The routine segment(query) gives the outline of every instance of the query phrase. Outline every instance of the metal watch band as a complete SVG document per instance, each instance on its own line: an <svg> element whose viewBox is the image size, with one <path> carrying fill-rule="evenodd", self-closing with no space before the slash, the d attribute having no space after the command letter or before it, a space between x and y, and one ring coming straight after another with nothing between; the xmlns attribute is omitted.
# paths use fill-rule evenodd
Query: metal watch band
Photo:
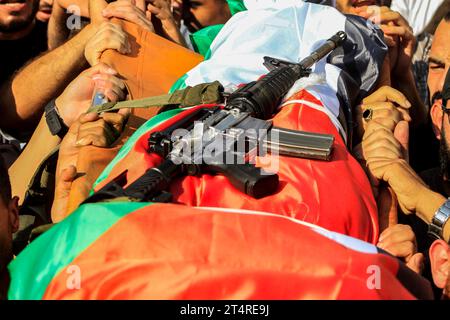
<svg viewBox="0 0 450 320"><path fill-rule="evenodd" d="M443 231L446 224L449 221L450 217L450 199L448 199L438 210L435 214L430 225L429 226L428 234L433 237L437 239L443 239Z"/></svg>
<svg viewBox="0 0 450 320"><path fill-rule="evenodd" d="M62 139L66 134L68 132L68 128L65 124L63 120L60 116L56 108L55 100L52 100L46 105L45 110L45 114L47 125L52 135L57 136L58 136Z"/></svg>

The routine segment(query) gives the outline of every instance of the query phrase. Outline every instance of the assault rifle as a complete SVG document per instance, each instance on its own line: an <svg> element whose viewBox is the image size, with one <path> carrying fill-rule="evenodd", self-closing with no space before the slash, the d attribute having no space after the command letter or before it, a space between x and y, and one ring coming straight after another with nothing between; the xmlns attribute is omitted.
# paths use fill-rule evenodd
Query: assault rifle
<svg viewBox="0 0 450 320"><path fill-rule="evenodd" d="M261 147L268 152L288 156L330 161L334 140L334 136L295 131L273 127L271 118L276 111L282 98L299 78L310 76L312 66L342 44L346 39L345 32L339 32L299 63L290 63L265 56L265 64L271 71L263 78L245 85L227 97L225 105L212 108L199 108L162 132L155 132L150 136L148 152L155 152L165 160L158 167L147 170L145 174L127 187L127 171L120 175L86 200L85 203L105 201L125 197L134 201L157 202L171 202L171 195L167 190L174 178L185 175L200 175L204 173L224 174L236 188L248 195L257 199L273 194L278 189L279 179L278 175L268 172L264 172L249 161L257 156L265 155L257 152Z"/></svg>

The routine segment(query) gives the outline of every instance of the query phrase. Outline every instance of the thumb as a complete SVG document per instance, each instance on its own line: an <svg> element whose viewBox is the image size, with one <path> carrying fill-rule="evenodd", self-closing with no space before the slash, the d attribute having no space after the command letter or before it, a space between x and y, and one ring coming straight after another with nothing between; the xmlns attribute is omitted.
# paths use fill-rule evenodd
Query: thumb
<svg viewBox="0 0 450 320"><path fill-rule="evenodd" d="M103 17L102 13L103 9L105 9L108 3L104 0L89 0L88 6L89 8L89 14L91 21L91 23L95 24L99 24L105 21L107 21L107 19Z"/></svg>
<svg viewBox="0 0 450 320"><path fill-rule="evenodd" d="M394 137L398 140L402 147L403 151L404 159L409 162L409 125L407 121L400 121L397 125L394 131Z"/></svg>
<svg viewBox="0 0 450 320"><path fill-rule="evenodd" d="M111 67L104 63L101 62L83 72L83 75L90 77L92 77L97 74L102 74L117 75L117 71L115 70Z"/></svg>
<svg viewBox="0 0 450 320"><path fill-rule="evenodd" d="M424 261L425 259L423 254L421 253L417 253L408 261L406 265L412 270L418 274L422 274L424 267Z"/></svg>

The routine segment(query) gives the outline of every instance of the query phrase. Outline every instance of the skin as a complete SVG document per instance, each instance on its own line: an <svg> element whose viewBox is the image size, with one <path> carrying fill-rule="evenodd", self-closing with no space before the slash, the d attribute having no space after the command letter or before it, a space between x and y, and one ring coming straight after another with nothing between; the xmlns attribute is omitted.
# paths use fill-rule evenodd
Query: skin
<svg viewBox="0 0 450 320"><path fill-rule="evenodd" d="M122 80L119 79L116 72L104 64L99 64L81 73L64 91L56 100L56 105L59 113L65 124L69 127L90 107L93 93L95 88L102 91L110 101L122 100L125 96L124 91L125 86ZM31 178L39 165L45 158L61 141L60 137L51 135L46 122L45 117L42 117L36 130L27 146L20 156L14 163L9 170L9 174L11 178L11 184L13 193L23 199Z"/></svg>
<svg viewBox="0 0 450 320"><path fill-rule="evenodd" d="M438 288L443 289L443 299L450 300L450 247L445 241L439 240L434 242L429 251L430 260L433 279L434 283Z"/></svg>
<svg viewBox="0 0 450 320"><path fill-rule="evenodd" d="M53 2L53 0L40 0L39 9L39 10L36 15L36 19L43 22L48 22L50 18L52 10Z"/></svg>
<svg viewBox="0 0 450 320"><path fill-rule="evenodd" d="M159 19L161 23L162 31L164 37L174 42L184 46L187 46L183 37L180 32L179 23L180 22L178 18L174 13L173 3L177 4L176 2L169 0L148 0L147 5L147 11L150 15L155 17Z"/></svg>
<svg viewBox="0 0 450 320"><path fill-rule="evenodd" d="M139 25L149 31L154 32L155 29L152 23L153 19L157 19L161 24L161 28L157 28L156 32L160 35L172 41L186 47L186 43L179 30L179 23L182 18L190 32L194 32L205 27L217 24L224 24L231 18L231 14L227 2L222 0L121 0L108 4L102 0L97 1L87 0L56 0L55 8L49 23L49 43L51 48L64 42L67 36L64 25L66 19L64 10L71 5L77 5L80 9L80 14L85 17L90 17L93 22L97 24L114 17L121 18Z"/></svg>
<svg viewBox="0 0 450 320"><path fill-rule="evenodd" d="M437 28L430 52L429 62L430 62L429 66L428 85L430 92L430 97L433 97L437 92L441 91L444 85L445 77L450 68L450 22L442 21ZM441 101L431 101L431 105L434 107L440 107Z"/></svg>
<svg viewBox="0 0 450 320"><path fill-rule="evenodd" d="M231 14L227 2L223 0L193 0L187 1L185 0L183 3L181 15L190 32L194 32L205 27L218 24L224 24L231 18Z"/></svg>
<svg viewBox="0 0 450 320"><path fill-rule="evenodd" d="M60 0L54 0L51 15L48 22L48 31L47 29L48 45L49 49L52 50L63 44L69 37L70 31L66 26L66 22L69 16L66 12L66 8L60 5Z"/></svg>
<svg viewBox="0 0 450 320"><path fill-rule="evenodd" d="M22 38L31 32L34 26L34 19L35 13L38 7L38 0L26 0L24 3L20 3L16 0L0 0L0 40L14 40ZM11 6L6 3L15 3ZM9 30L6 32L2 32L2 30Z"/></svg>
<svg viewBox="0 0 450 320"><path fill-rule="evenodd" d="M94 36L96 30L95 26L89 25L73 38L61 46L37 58L21 70L17 74L12 80L2 84L0 88L0 104L2 107L2 117L0 117L0 127L12 131L18 128L25 128L30 129L34 128L42 115L43 109L48 102L62 93L65 87L82 71L89 66L84 56L84 51L86 43Z"/></svg>
<svg viewBox="0 0 450 320"><path fill-rule="evenodd" d="M415 84L415 80L412 67L412 58L416 41L412 29L409 24L398 12L392 11L389 7L380 5L374 5L374 1L356 1L356 4L351 5L349 9L344 9L342 11L360 16L380 26L384 33L385 37L385 41L389 48L389 51L386 60L389 64L390 76L389 76L391 85L405 94L412 105L411 111L412 125L415 127L419 126L427 121L427 109L421 100L420 96Z"/></svg>
<svg viewBox="0 0 450 320"><path fill-rule="evenodd" d="M337 9L344 13L349 14L355 14L354 9L360 7L365 6L378 5L382 5L384 1L370 0L337 0L336 3Z"/></svg>
<svg viewBox="0 0 450 320"><path fill-rule="evenodd" d="M428 224L431 223L433 217L436 211L445 203L447 199L441 195L431 190L427 186L410 166L404 156L404 149L399 140L408 138L408 128L404 122L399 122L393 131L388 129L376 120L371 120L368 125L363 139L362 148L367 167L372 181L385 182L393 191L397 197L398 202L401 209L405 214L415 214ZM450 224L447 223L444 228L444 239L450 240ZM377 142L377 148L372 147Z"/></svg>
<svg viewBox="0 0 450 320"><path fill-rule="evenodd" d="M372 181L382 181L387 182L396 195L403 212L408 213L414 213L427 223L430 223L435 213L445 202L446 198L439 194L432 191L426 185L411 168L407 162L407 157L399 157L403 148L398 137L398 127L401 122L393 129L378 119L371 122L366 128L366 132L363 139L363 145L366 149L364 154ZM435 38L430 56L430 71L428 81L429 88L432 96L443 88L446 75L449 69L450 59L450 46L449 41L450 24L444 20L439 26ZM441 288L447 287L445 296L449 297L448 262L448 245L442 241L438 241L430 250L431 259L438 261L434 267L433 274L435 278L435 283ZM441 106L442 100L435 100L431 109L431 117L436 136L440 140L445 136L449 145L450 128L449 116L443 112ZM444 228L443 236L447 242L450 238L450 226L448 222ZM373 143L378 143L380 147L373 149Z"/></svg>
<svg viewBox="0 0 450 320"><path fill-rule="evenodd" d="M130 112L129 109L122 109L116 113L106 113L99 115L95 113L82 114L75 123L71 126L69 131L61 143L57 167L55 196L51 212L52 222L58 222L64 219L67 215L67 205L71 189L72 183L77 177L76 163L78 158L79 148L90 145L102 148L108 148L116 141L123 129Z"/></svg>
<svg viewBox="0 0 450 320"><path fill-rule="evenodd" d="M103 1L92 1L91 10L94 14L91 23L80 31L76 36L55 49L37 58L21 70L13 79L1 85L0 90L0 104L2 108L2 117L0 117L0 126L14 134L16 128L34 129L40 118L44 107L50 100L60 95L70 82L78 75L89 66L85 56L85 49L88 43L90 52L88 55L91 63L96 63L101 52L107 49L116 49L120 52L124 53L128 52L125 36L121 30L117 31L115 36L108 40L108 35L114 33L111 26L105 32L103 23L108 19L101 14L107 3ZM139 10L133 9L132 14L127 16L133 22L139 21L143 23L142 15L138 15ZM35 90L29 88L40 88Z"/></svg>
<svg viewBox="0 0 450 320"><path fill-rule="evenodd" d="M94 66L100 62L100 58L103 52L109 49L114 49L123 54L127 54L131 52L131 46L128 40L128 35L123 31L122 26L106 21L99 25L99 27L97 32L93 38L86 44L85 51L85 57L88 62L91 66Z"/></svg>

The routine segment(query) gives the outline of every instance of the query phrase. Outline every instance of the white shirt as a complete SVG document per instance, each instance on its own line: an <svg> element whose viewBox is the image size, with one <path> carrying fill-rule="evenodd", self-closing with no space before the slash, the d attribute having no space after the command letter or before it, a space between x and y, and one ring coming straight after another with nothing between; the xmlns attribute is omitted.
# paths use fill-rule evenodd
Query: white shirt
<svg viewBox="0 0 450 320"><path fill-rule="evenodd" d="M392 0L391 9L400 13L409 23L413 29L416 36L423 32L427 25L430 23L439 7L445 0Z"/></svg>

